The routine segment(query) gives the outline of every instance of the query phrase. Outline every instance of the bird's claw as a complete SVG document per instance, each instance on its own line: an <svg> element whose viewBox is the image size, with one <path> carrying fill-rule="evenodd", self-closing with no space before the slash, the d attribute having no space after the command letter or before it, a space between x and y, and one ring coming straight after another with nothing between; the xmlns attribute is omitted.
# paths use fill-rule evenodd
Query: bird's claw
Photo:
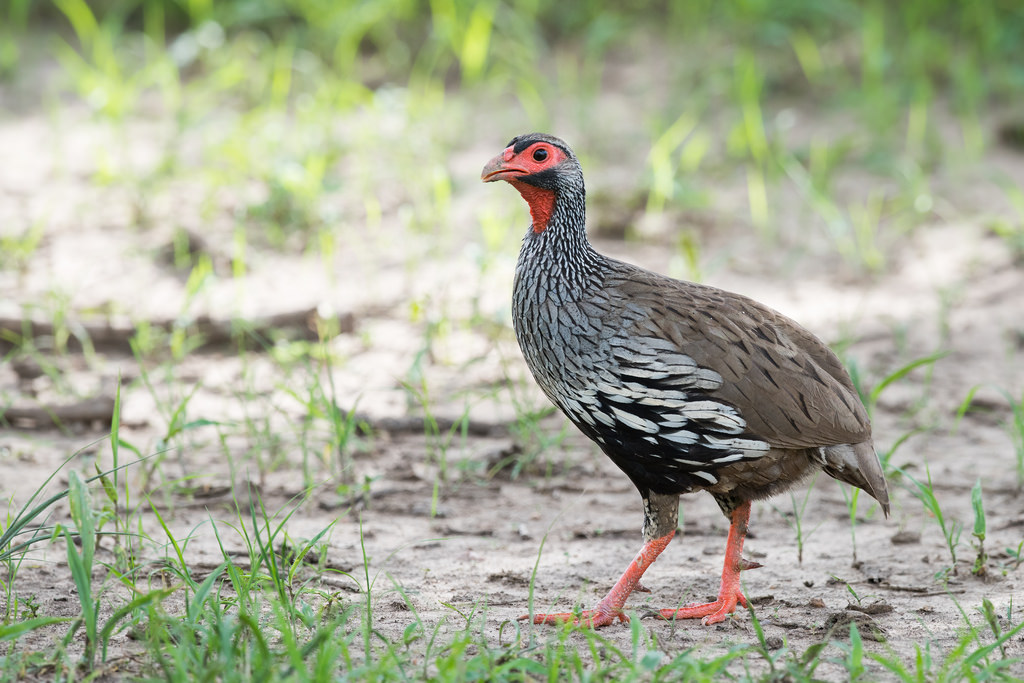
<svg viewBox="0 0 1024 683"><path fill-rule="evenodd" d="M735 611L737 606L747 607L748 603L741 591L737 590L733 592L724 592L715 602L703 604L698 603L690 604L678 609L665 609L646 612L642 617L652 617L667 620L690 619L700 618L703 625L709 625L722 622Z"/></svg>
<svg viewBox="0 0 1024 683"><path fill-rule="evenodd" d="M620 610L610 611L596 609L592 610L586 610L579 613L566 613L536 614L531 618L534 624L558 625L568 623L581 627L598 628L612 624L617 620L624 623L629 623L630 617ZM530 615L522 615L516 620L520 621L531 620Z"/></svg>

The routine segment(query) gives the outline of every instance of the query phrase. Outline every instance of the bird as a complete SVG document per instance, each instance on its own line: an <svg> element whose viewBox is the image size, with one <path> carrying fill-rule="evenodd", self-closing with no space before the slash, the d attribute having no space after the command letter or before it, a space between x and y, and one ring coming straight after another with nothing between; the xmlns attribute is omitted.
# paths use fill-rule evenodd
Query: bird
<svg viewBox="0 0 1024 683"><path fill-rule="evenodd" d="M702 284L671 278L598 253L587 239L584 173L577 157L564 141L546 133L515 136L481 171L482 182L506 181L519 192L529 206L530 218L515 268L512 301L513 329L527 365L544 394L636 485L643 502L643 546L621 577L592 610L532 615L534 623L600 627L629 620L624 604L634 590L646 591L639 581L677 533L680 495L704 491L710 493L730 522L719 593L715 602L656 610L652 615L665 619L701 619L704 625L720 623L747 601L740 588L740 570L761 566L742 558L752 502L781 493L817 471L868 492L889 516L889 495L881 464L874 448L869 417L847 370L825 343L792 319L746 296Z"/></svg>

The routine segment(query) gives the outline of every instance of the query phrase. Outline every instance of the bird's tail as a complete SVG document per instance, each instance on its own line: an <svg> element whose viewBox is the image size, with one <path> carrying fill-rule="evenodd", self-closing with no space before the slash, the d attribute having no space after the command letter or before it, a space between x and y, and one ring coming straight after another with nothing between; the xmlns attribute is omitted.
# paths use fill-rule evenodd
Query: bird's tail
<svg viewBox="0 0 1024 683"><path fill-rule="evenodd" d="M889 496L880 461L870 440L855 444L842 444L824 447L821 451L823 469L830 476L836 479L863 489L879 502L886 516L889 514Z"/></svg>

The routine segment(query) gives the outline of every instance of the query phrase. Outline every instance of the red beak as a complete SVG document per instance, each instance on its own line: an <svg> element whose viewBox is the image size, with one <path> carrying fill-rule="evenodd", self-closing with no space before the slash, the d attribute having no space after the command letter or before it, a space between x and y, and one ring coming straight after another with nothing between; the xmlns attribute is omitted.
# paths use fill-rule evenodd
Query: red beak
<svg viewBox="0 0 1024 683"><path fill-rule="evenodd" d="M509 180L516 175L526 175L530 172L525 169L508 165L508 161L513 157L512 149L508 148L488 162L483 169L481 175L482 182L492 182L498 180Z"/></svg>

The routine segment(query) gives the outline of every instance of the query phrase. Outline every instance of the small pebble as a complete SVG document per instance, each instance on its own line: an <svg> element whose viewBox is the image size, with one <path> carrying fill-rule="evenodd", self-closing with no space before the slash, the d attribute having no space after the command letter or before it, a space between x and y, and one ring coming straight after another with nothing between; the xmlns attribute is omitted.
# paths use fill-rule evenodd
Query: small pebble
<svg viewBox="0 0 1024 683"><path fill-rule="evenodd" d="M917 532L906 530L901 530L892 536L890 540L892 544L897 545L915 544L920 542L921 536L919 532Z"/></svg>

